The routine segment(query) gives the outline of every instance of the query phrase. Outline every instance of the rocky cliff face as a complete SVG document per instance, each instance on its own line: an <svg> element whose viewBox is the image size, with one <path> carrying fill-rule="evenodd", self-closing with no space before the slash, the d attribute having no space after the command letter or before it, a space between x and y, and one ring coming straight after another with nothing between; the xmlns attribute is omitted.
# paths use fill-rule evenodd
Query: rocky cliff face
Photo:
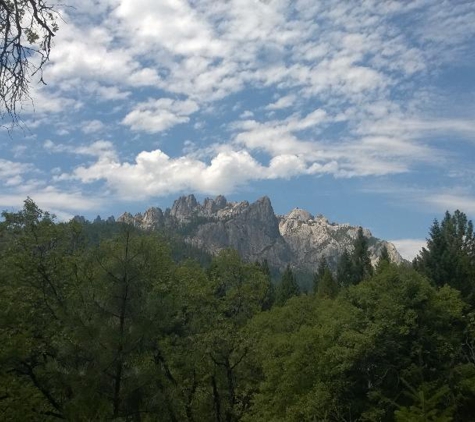
<svg viewBox="0 0 475 422"><path fill-rule="evenodd" d="M339 258L345 249L352 252L354 241L357 237L358 227L347 224L330 223L327 218L321 215L314 217L309 212L299 209L294 209L289 214L279 217L279 227L280 233L292 251L295 266L301 268L316 268L320 260L325 257L330 266L335 267ZM385 245L392 262L401 263L403 260L393 244L373 237L369 230L363 228L363 234L368 240L370 254L373 266L377 263L382 249Z"/></svg>
<svg viewBox="0 0 475 422"><path fill-rule="evenodd" d="M269 197L264 197L251 204L246 201L240 202L229 202L222 196L206 200L201 205L192 194L177 199L171 208L164 212L159 208L151 208L144 213L133 216L125 212L118 220L149 230L168 228L182 234L187 242L214 254L225 248L232 248L237 250L245 260L251 261L267 259L271 266L282 269L289 263L295 268L307 271L315 271L321 259L325 257L331 266L335 267L340 256L345 249L351 251L359 227L342 224L331 223L321 215L315 217L308 212L297 208L283 216L275 216ZM391 243L374 238L368 229L363 231L368 240L373 265L377 262L381 250L385 245L393 262L399 263L404 261Z"/></svg>

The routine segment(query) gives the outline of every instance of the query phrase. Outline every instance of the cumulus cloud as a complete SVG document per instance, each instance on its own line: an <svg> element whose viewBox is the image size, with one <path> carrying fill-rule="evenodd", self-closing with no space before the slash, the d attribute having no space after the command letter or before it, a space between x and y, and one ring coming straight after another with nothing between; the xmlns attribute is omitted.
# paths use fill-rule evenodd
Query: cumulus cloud
<svg viewBox="0 0 475 422"><path fill-rule="evenodd" d="M79 180L84 183L88 183L99 180L105 180L110 187L121 197L127 199L133 199L164 195L189 190L216 194L224 192L230 192L248 181L266 177L263 167L257 162L245 151L222 151L212 158L209 163L189 156L184 156L177 158L172 158L160 150L144 151L137 155L134 163L120 162L113 150L103 149L96 162L87 167L81 166L75 169L71 177Z"/></svg>

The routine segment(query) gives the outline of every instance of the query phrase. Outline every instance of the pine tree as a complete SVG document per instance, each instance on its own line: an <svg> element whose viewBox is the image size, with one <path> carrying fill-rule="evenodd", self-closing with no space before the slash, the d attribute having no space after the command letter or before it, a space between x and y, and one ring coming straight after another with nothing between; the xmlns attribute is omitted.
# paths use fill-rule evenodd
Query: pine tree
<svg viewBox="0 0 475 422"><path fill-rule="evenodd" d="M275 296L276 294L274 285L272 282L271 271L267 259L263 259L265 260L261 263L256 261L256 264L265 277L267 282L267 289L266 294L262 302L262 310L267 310L271 309L275 302Z"/></svg>
<svg viewBox="0 0 475 422"><path fill-rule="evenodd" d="M317 291L317 297L322 298L328 298L333 299L338 293L339 287L336 281L333 277L329 268L326 268L318 284Z"/></svg>
<svg viewBox="0 0 475 422"><path fill-rule="evenodd" d="M391 261L387 247L385 244L381 250L379 257L379 260L376 267L376 272L378 273L382 271L385 267L391 263Z"/></svg>
<svg viewBox="0 0 475 422"><path fill-rule="evenodd" d="M353 266L352 262L351 257L346 248L340 258L337 268L337 273L336 277L338 285L342 287L348 286L348 285L352 284L353 274Z"/></svg>
<svg viewBox="0 0 475 422"><path fill-rule="evenodd" d="M466 299L473 300L475 291L475 237L472 222L468 220L465 214L457 210L452 216L448 211L440 224L436 219L430 229L427 245L413 262L414 267L420 272L424 274L437 286L449 285L459 290Z"/></svg>
<svg viewBox="0 0 475 422"><path fill-rule="evenodd" d="M351 258L353 266L353 276L352 283L357 284L366 278L370 277L373 273L373 268L371 262L368 248L368 244L367 240L364 235L361 227L359 227L356 238L354 244L354 249Z"/></svg>
<svg viewBox="0 0 475 422"><path fill-rule="evenodd" d="M289 265L287 265L280 282L277 286L276 291L276 298L275 303L280 306L284 305L288 299L294 296L298 296L300 293L300 289L297 282L295 277Z"/></svg>
<svg viewBox="0 0 475 422"><path fill-rule="evenodd" d="M319 263L317 270L314 274L313 277L313 290L315 294L318 290L318 286L324 275L327 270L329 269L328 264L325 257L322 257L322 258Z"/></svg>

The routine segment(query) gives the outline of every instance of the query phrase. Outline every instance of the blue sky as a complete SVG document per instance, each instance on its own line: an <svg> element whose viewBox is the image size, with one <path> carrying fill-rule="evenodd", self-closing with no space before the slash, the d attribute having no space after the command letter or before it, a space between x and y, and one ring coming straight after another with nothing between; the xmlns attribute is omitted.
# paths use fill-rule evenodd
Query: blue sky
<svg viewBox="0 0 475 422"><path fill-rule="evenodd" d="M373 1L257 0L82 0L62 9L60 27L44 77L48 85L32 84L32 103L23 103L23 127L10 134L0 132L0 208L12 211L28 196L63 219L79 213L90 218L142 211L151 206L169 207L180 194L194 193L199 199L224 193L229 200L254 200L264 195L270 196L276 213L285 214L296 206L334 221L362 225L379 237L393 241L409 259L421 245L434 218L440 218L445 210L460 209L473 218L475 211L475 2L458 0Z"/></svg>

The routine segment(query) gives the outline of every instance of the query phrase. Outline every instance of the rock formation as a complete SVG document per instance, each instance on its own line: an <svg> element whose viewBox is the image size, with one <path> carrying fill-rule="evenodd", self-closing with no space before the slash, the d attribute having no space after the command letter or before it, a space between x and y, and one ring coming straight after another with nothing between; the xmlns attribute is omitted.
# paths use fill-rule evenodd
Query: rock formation
<svg viewBox="0 0 475 422"><path fill-rule="evenodd" d="M271 266L282 269L289 263L295 268L306 271L315 271L323 256L327 261L334 269L344 249L351 251L359 227L346 224L330 223L327 218L320 215L315 217L307 211L296 208L286 215L276 217L269 198L264 197L251 204L247 201L237 202L228 202L222 195L213 199L207 198L201 205L193 195L181 197L175 201L171 209L163 211L159 208L151 208L144 213L133 216L129 213L124 213L117 221L129 223L146 230L169 229L181 234L189 244L215 254L226 247L236 249L245 260L251 261L267 259ZM373 264L377 263L382 248L386 246L392 261L398 263L404 261L393 244L373 237L369 230L364 229L364 234L368 239L369 248Z"/></svg>

